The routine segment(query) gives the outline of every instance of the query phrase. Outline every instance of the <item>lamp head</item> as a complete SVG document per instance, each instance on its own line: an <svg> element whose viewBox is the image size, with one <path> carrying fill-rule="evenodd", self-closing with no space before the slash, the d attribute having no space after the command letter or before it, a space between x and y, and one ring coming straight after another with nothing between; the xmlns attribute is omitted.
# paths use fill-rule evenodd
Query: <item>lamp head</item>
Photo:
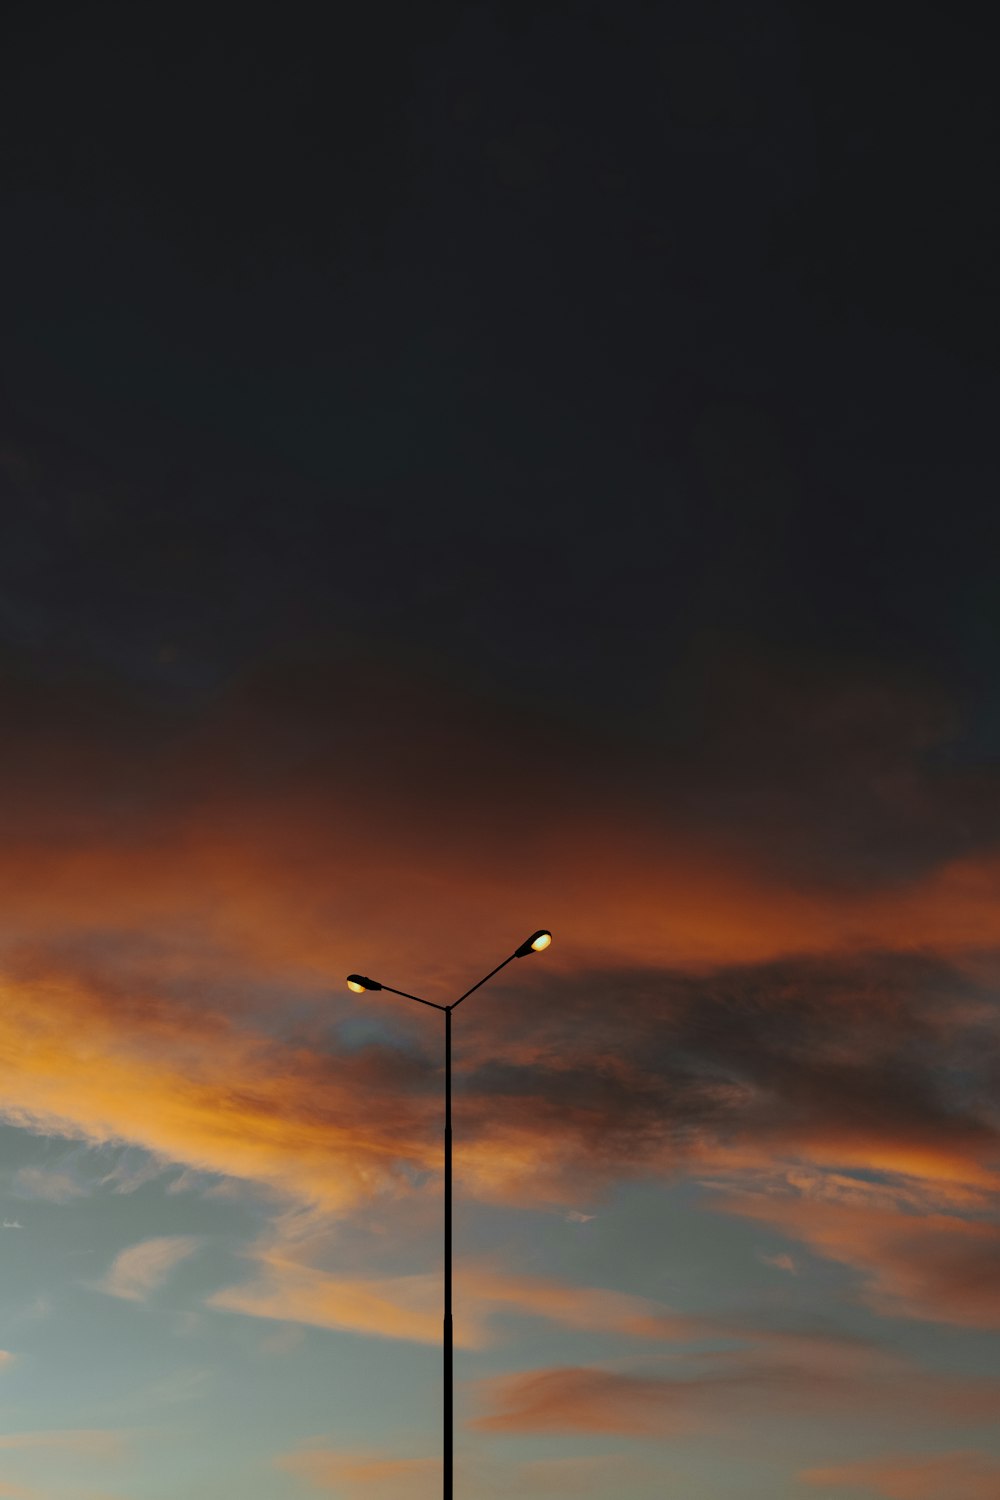
<svg viewBox="0 0 1000 1500"><path fill-rule="evenodd" d="M377 991L383 989L381 984L369 978L357 974L353 974L347 977L347 985L352 992L360 994L366 991Z"/></svg>
<svg viewBox="0 0 1000 1500"><path fill-rule="evenodd" d="M552 940L551 932L543 929L536 932L515 951L515 956L520 957L526 956L530 953L542 951L550 945Z"/></svg>

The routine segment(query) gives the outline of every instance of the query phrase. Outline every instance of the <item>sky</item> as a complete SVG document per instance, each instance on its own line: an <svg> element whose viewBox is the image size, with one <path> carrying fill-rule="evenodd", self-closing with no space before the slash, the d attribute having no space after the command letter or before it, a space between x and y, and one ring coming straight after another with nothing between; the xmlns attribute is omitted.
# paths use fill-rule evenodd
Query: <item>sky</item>
<svg viewBox="0 0 1000 1500"><path fill-rule="evenodd" d="M552 948L510 965L454 1013L456 1496L649 1500L995 1500L1000 1488L1000 809L995 68L983 21L963 7L499 0L272 7L15 4L0 65L0 767L0 1497L42 1500L426 1500L440 1493L443 1017L391 995L347 992L352 971L446 1005L541 926Z"/></svg>

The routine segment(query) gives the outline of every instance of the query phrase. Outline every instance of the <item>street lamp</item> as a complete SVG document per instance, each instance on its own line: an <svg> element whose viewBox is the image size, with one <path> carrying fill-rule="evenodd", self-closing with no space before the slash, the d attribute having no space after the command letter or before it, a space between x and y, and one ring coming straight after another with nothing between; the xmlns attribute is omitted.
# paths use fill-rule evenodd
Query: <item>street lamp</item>
<svg viewBox="0 0 1000 1500"><path fill-rule="evenodd" d="M441 1005L379 983L363 975L353 974L347 977L348 988L356 994L382 990L445 1012L445 1120L444 1143L444 1313L443 1336L443 1500L453 1500L453 1348L452 1325L452 1135L451 1112L451 1013L460 1003L489 980L511 961L547 949L552 939L550 931L538 930L497 966L450 1005Z"/></svg>

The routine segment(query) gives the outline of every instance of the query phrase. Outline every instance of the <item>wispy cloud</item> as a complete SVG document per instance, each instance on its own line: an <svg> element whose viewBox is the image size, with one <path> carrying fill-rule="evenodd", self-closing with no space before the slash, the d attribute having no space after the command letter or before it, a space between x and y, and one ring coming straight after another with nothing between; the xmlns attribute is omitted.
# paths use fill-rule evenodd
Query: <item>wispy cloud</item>
<svg viewBox="0 0 1000 1500"><path fill-rule="evenodd" d="M908 1454L807 1469L796 1476L802 1482L821 1488L854 1489L889 1500L950 1500L995 1500L1000 1491L1000 1459L994 1454L970 1450L948 1453Z"/></svg>
<svg viewBox="0 0 1000 1500"><path fill-rule="evenodd" d="M257 1257L258 1275L247 1283L218 1291L209 1297L208 1306L255 1316L339 1328L386 1337L436 1343L440 1340L440 1278L438 1272L398 1277L341 1278L264 1249ZM456 1287L462 1303L462 1318L455 1337L461 1347L482 1347L492 1340L491 1320L503 1311L529 1315L566 1327L652 1339L704 1337L710 1325L703 1320L674 1313L654 1301L607 1289L576 1286L550 1278L505 1274L488 1265L468 1263L456 1269Z"/></svg>
<svg viewBox="0 0 1000 1500"><path fill-rule="evenodd" d="M761 1252L758 1257L763 1263L792 1274L797 1274L797 1266L792 1256L786 1253L769 1254Z"/></svg>
<svg viewBox="0 0 1000 1500"><path fill-rule="evenodd" d="M85 1195L86 1190L69 1171L33 1166L23 1166L13 1175L13 1190L22 1196L54 1203L64 1203Z"/></svg>
<svg viewBox="0 0 1000 1500"><path fill-rule="evenodd" d="M202 1242L198 1236L176 1235L151 1238L123 1250L115 1259L105 1278L99 1285L99 1289L113 1296L134 1301L143 1301L164 1282L175 1266L195 1252Z"/></svg>
<svg viewBox="0 0 1000 1500"><path fill-rule="evenodd" d="M100 1179L101 1186L110 1187L114 1192L127 1195L159 1177L164 1171L164 1162L146 1153L123 1149L111 1170Z"/></svg>
<svg viewBox="0 0 1000 1500"><path fill-rule="evenodd" d="M721 1350L687 1352L667 1376L645 1368L631 1371L601 1366L540 1368L487 1379L478 1384L479 1398L486 1409L471 1425L487 1432L598 1432L640 1436L719 1431L745 1435L779 1408L786 1418L820 1420L829 1428L845 1422L877 1420L881 1427L910 1432L929 1422L970 1426L993 1425L1000 1417L1000 1381L933 1374L864 1341L827 1335L781 1333L762 1329L744 1332L743 1340Z"/></svg>
<svg viewBox="0 0 1000 1500"><path fill-rule="evenodd" d="M269 1254L258 1258L258 1275L249 1282L215 1292L206 1301L210 1307L251 1316L347 1330L383 1337L434 1343L440 1339L440 1276L434 1273L378 1278L339 1277ZM467 1346L476 1342L468 1319L458 1342Z"/></svg>
<svg viewBox="0 0 1000 1500"><path fill-rule="evenodd" d="M43 1492L35 1488L22 1485L9 1481L0 1480L0 1497L5 1497L5 1500L42 1500Z"/></svg>
<svg viewBox="0 0 1000 1500"><path fill-rule="evenodd" d="M858 1297L877 1313L891 1317L907 1317L979 1328L1000 1328L1000 1224L989 1220L931 1211L920 1212L866 1200L859 1183L858 1201L830 1201L810 1193L748 1192L725 1195L715 1206L723 1211L759 1220L808 1245L814 1253L855 1270L859 1273Z"/></svg>
<svg viewBox="0 0 1000 1500"><path fill-rule="evenodd" d="M594 1368L570 1367L543 1369L494 1379L487 1387L494 1410L471 1423L479 1430L505 1432L578 1432L646 1436L695 1430L698 1426L697 1414L670 1399L685 1394L683 1386L662 1378L626 1374Z"/></svg>
<svg viewBox="0 0 1000 1500"><path fill-rule="evenodd" d="M98 1459L118 1458L124 1453L128 1436L115 1429L62 1429L40 1430L0 1435L0 1450L51 1449L70 1452L76 1455Z"/></svg>
<svg viewBox="0 0 1000 1500"><path fill-rule="evenodd" d="M278 1467L299 1477L315 1489L336 1491L351 1500L361 1496L366 1500L391 1500L403 1493L411 1500L431 1500L441 1493L441 1461L428 1458L396 1459L363 1452L347 1452L318 1448L279 1456L275 1462Z"/></svg>
<svg viewBox="0 0 1000 1500"><path fill-rule="evenodd" d="M408 1500L433 1500L441 1491L441 1462L439 1458L392 1457L372 1452L342 1450L316 1442L275 1458L276 1467L294 1475L316 1490L334 1492L345 1500L396 1500L404 1492ZM515 1462L481 1456L474 1459L458 1454L456 1461L457 1477L463 1491L491 1500L500 1500L513 1494L548 1495L607 1493L654 1477L652 1471L633 1457L624 1455L600 1455ZM661 1486L670 1473L661 1465L656 1466L655 1479Z"/></svg>

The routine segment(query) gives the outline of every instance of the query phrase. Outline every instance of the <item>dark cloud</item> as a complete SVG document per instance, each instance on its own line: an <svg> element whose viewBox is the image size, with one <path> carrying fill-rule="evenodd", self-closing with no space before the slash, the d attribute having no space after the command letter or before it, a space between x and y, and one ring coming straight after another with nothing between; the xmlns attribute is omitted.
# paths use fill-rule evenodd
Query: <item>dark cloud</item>
<svg viewBox="0 0 1000 1500"><path fill-rule="evenodd" d="M526 994L511 990L502 1007L488 1006L462 1018L468 1097L461 1102L467 1129L489 1132L514 1113L516 1130L537 1130L584 1174L596 1168L614 1179L626 1160L637 1170L717 1169L731 1148L746 1164L795 1159L879 1171L939 1175L972 1184L988 1182L999 1151L994 1099L1000 1062L994 1006L960 972L929 956L873 954L848 958L802 958L699 975L611 974L563 981Z"/></svg>

